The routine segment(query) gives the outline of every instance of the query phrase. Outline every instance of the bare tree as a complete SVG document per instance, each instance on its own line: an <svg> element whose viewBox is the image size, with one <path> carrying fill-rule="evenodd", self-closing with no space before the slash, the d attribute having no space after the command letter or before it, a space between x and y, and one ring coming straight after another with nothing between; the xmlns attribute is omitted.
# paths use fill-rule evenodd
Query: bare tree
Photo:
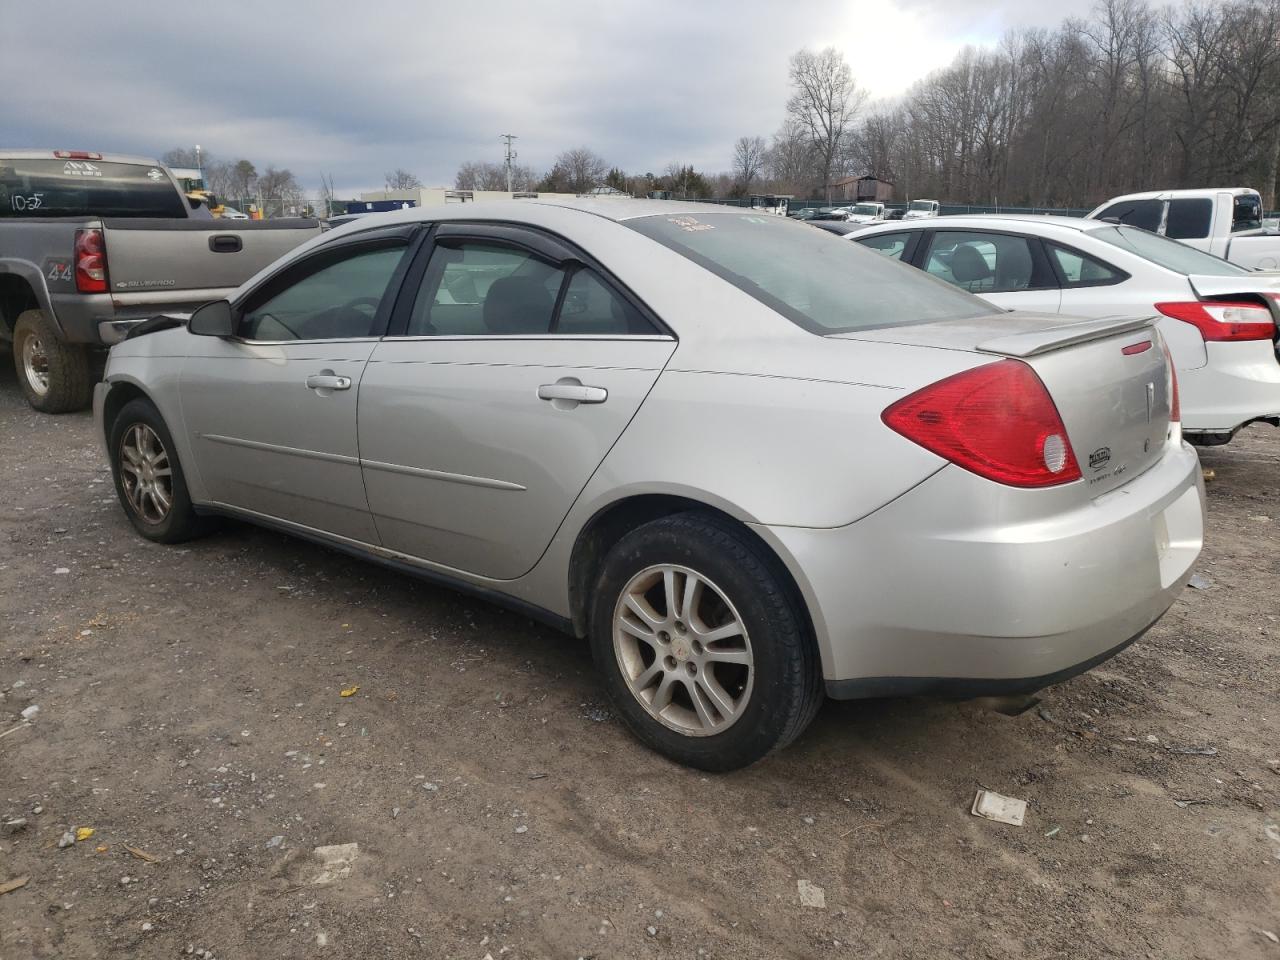
<svg viewBox="0 0 1280 960"><path fill-rule="evenodd" d="M806 130L820 162L824 195L829 201L832 175L850 127L867 97L856 85L849 67L842 54L832 46L816 53L803 48L792 56L790 63L791 96L787 106L789 116Z"/></svg>
<svg viewBox="0 0 1280 960"><path fill-rule="evenodd" d="M814 149L805 128L796 121L789 119L773 136L763 158L764 170L778 191L799 196L809 196L817 178Z"/></svg>
<svg viewBox="0 0 1280 960"><path fill-rule="evenodd" d="M320 216L328 217L334 215L334 205L336 198L332 175L327 176L321 171L320 178L320 187L317 193L317 201L316 208Z"/></svg>
<svg viewBox="0 0 1280 960"><path fill-rule="evenodd" d="M587 147L580 147L565 151L558 155L551 171L546 179L558 189L566 192L585 193L604 182L610 167L602 158Z"/></svg>
<svg viewBox="0 0 1280 960"><path fill-rule="evenodd" d="M455 189L464 190L482 190L505 191L507 186L505 165L481 161L467 161L460 166L455 178ZM512 188L517 191L529 190L533 188L535 178L531 167L519 164L512 164Z"/></svg>
<svg viewBox="0 0 1280 960"><path fill-rule="evenodd" d="M305 194L293 173L286 168L280 169L270 167L257 179L257 194L262 200L269 212L278 210L278 215L290 215L290 211L298 212L306 206Z"/></svg>
<svg viewBox="0 0 1280 960"><path fill-rule="evenodd" d="M409 190L421 188L423 183L416 175L402 168L398 168L384 175L387 190Z"/></svg>
<svg viewBox="0 0 1280 960"><path fill-rule="evenodd" d="M200 154L194 147L176 147L165 152L161 157L162 163L169 167L186 167L193 168L198 167L201 161L208 162L212 157L207 153Z"/></svg>
<svg viewBox="0 0 1280 960"><path fill-rule="evenodd" d="M749 193L753 181L760 175L763 166L766 143L762 136L742 136L734 143L733 174L743 193Z"/></svg>

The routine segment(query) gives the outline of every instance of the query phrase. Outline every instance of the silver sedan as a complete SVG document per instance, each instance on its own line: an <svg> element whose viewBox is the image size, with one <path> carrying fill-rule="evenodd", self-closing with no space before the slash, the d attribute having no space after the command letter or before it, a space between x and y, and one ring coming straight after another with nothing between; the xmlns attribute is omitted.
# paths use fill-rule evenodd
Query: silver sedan
<svg viewBox="0 0 1280 960"><path fill-rule="evenodd" d="M143 537L173 543L203 533L218 515L257 522L491 599L586 637L615 708L644 742L680 762L715 771L745 766L799 736L827 695L837 699L927 692L966 696L1033 691L1099 663L1139 636L1175 601L1202 546L1203 493L1196 455L1181 439L1175 383L1161 334L1145 320L1074 322L1004 313L936 279L805 225L745 210L652 201L522 202L410 210L339 228L308 243L183 324L159 319L113 349L94 404L124 511Z"/></svg>

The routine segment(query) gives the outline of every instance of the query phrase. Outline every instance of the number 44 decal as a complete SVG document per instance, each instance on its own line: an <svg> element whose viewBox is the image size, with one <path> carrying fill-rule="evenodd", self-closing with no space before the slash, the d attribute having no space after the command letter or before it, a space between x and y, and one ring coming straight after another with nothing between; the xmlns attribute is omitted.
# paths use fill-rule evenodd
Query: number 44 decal
<svg viewBox="0 0 1280 960"><path fill-rule="evenodd" d="M58 281L69 282L73 280L73 272L71 266L68 262L50 262L46 275L47 280L56 282Z"/></svg>

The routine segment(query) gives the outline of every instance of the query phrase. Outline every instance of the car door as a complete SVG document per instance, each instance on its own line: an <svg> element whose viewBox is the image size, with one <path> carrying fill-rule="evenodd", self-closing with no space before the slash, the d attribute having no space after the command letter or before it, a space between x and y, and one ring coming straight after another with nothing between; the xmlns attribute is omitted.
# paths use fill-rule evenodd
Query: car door
<svg viewBox="0 0 1280 960"><path fill-rule="evenodd" d="M375 348L360 387L358 420L362 463L369 504L384 547L436 564L494 579L516 579L534 566L584 485L630 421L675 348L675 338L597 266L556 239L530 229L491 225L446 224L438 228L432 248L421 252L408 278L392 334Z"/></svg>
<svg viewBox="0 0 1280 960"><path fill-rule="evenodd" d="M378 543L360 472L356 414L358 388L365 365L386 325L392 308L388 292L396 288L413 229L366 232L323 246L271 278L235 304L236 336L229 338L195 338L181 375L180 394L201 480L216 503L367 543Z"/></svg>
<svg viewBox="0 0 1280 960"><path fill-rule="evenodd" d="M937 229L928 231L917 256L918 264L928 273L983 298L1003 309L1055 313L1059 311L1061 299L1057 279L1037 238L999 231Z"/></svg>

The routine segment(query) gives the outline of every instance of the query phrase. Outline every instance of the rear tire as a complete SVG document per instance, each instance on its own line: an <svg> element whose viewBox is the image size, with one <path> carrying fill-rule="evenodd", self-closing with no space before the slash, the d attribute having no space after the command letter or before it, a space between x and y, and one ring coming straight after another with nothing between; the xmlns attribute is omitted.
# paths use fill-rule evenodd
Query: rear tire
<svg viewBox="0 0 1280 960"><path fill-rule="evenodd" d="M145 538L165 544L179 543L206 534L212 527L211 521L195 513L171 434L155 406L145 398L134 398L122 408L110 426L108 436L110 463L117 495L133 527Z"/></svg>
<svg viewBox="0 0 1280 960"><path fill-rule="evenodd" d="M615 709L643 743L677 762L707 771L728 771L747 766L795 740L809 724L823 700L820 664L801 603L775 558L757 539L725 519L687 512L646 523L620 540L605 558L593 597L590 634L593 656Z"/></svg>
<svg viewBox="0 0 1280 960"><path fill-rule="evenodd" d="M28 310L18 316L14 330L13 355L18 380L29 404L38 411L49 413L62 413L80 410L89 406L92 394L92 381L88 352L83 345L63 343L52 323L40 310Z"/></svg>

